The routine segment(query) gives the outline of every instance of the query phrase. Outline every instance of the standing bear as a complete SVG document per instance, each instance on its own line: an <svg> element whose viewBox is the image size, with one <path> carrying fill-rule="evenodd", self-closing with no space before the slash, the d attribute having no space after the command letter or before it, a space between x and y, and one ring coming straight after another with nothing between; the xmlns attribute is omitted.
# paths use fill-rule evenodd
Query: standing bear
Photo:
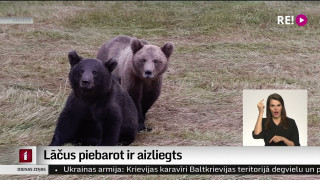
<svg viewBox="0 0 320 180"><path fill-rule="evenodd" d="M163 73L168 69L168 62L174 48L172 43L167 43L161 47L149 44L149 43L143 40L139 40L135 37L121 36L117 36L104 44L100 49L96 58L105 61L113 57L119 62L117 67L113 72L120 82L122 87L127 91L133 100L137 108L139 123L139 130L145 130L149 131L152 129L146 129L145 124L145 115L150 108L160 95L162 84L162 79Z"/></svg>
<svg viewBox="0 0 320 180"><path fill-rule="evenodd" d="M68 143L75 143L83 145L101 145L105 146L121 144L127 145L133 142L137 133L138 125L138 114L134 103L126 91L122 89L119 83L111 73L117 65L117 61L110 59L104 62L96 59L84 59L78 55L75 51L71 51L68 56L71 67L69 74L69 79L72 89L72 91L68 98L65 106L59 117L52 141L50 146L59 146Z"/></svg>

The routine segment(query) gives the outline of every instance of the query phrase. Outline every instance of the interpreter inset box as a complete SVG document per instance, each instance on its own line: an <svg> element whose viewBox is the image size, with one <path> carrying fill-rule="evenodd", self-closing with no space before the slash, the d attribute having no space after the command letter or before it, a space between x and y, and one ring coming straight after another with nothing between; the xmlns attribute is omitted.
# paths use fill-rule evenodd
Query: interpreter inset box
<svg viewBox="0 0 320 180"><path fill-rule="evenodd" d="M253 139L253 132L258 118L259 112L257 105L260 101L265 100L262 102L264 106L263 118L266 118L267 100L270 95L275 93L280 95L283 99L287 117L293 119L298 129L299 137L299 141L301 146L307 146L307 90L243 90L243 146L264 146L265 144L264 139ZM262 128L266 128L263 123Z"/></svg>

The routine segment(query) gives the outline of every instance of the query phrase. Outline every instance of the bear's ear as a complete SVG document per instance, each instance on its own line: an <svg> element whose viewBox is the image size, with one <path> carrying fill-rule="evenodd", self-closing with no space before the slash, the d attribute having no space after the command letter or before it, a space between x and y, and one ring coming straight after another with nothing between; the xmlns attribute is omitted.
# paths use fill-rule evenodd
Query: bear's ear
<svg viewBox="0 0 320 180"><path fill-rule="evenodd" d="M131 48L133 53L134 54L140 50L143 46L143 45L137 38L133 38L130 43L131 44Z"/></svg>
<svg viewBox="0 0 320 180"><path fill-rule="evenodd" d="M105 67L111 72L116 68L117 64L118 64L116 60L112 58L111 58L105 62L104 63Z"/></svg>
<svg viewBox="0 0 320 180"><path fill-rule="evenodd" d="M72 66L73 66L82 60L83 58L77 54L75 50L70 52L69 52L68 56L69 62L72 68Z"/></svg>
<svg viewBox="0 0 320 180"><path fill-rule="evenodd" d="M174 45L172 43L168 42L161 48L161 49L167 58L169 58L171 55L173 51L174 47Z"/></svg>

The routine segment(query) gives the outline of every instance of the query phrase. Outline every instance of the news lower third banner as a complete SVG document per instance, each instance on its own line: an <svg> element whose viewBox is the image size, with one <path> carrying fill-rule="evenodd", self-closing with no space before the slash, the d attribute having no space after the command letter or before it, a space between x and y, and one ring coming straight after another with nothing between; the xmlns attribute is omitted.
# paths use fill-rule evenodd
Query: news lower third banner
<svg viewBox="0 0 320 180"><path fill-rule="evenodd" d="M117 146L113 147L109 146L102 147L88 146L65 146L61 147L37 146L27 146L25 147L13 148L11 154L9 149L0 152L0 174L67 174L110 174L114 175L121 174L217 174L288 174L320 174L320 147L199 147L181 146L177 147L127 146Z"/></svg>

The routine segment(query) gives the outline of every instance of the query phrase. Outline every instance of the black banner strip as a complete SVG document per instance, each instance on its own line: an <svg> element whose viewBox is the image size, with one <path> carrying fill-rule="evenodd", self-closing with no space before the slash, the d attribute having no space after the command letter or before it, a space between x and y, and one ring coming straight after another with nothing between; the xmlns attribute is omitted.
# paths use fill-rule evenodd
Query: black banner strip
<svg viewBox="0 0 320 180"><path fill-rule="evenodd" d="M320 174L320 165L49 165L49 174L110 174L114 175L119 174L119 175L130 174L132 175L137 174L167 174L208 174L215 175L242 174L302 174Z"/></svg>

